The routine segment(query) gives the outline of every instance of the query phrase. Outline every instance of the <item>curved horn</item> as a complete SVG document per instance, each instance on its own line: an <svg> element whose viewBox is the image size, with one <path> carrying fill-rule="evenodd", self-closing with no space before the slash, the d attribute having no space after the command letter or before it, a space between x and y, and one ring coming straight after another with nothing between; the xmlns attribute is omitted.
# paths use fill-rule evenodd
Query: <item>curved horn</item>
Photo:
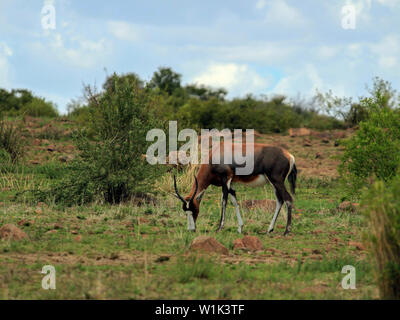
<svg viewBox="0 0 400 320"><path fill-rule="evenodd" d="M198 181L196 177L197 176L194 176L195 180L195 184L196 184L195 190L189 202L192 202L197 193L198 189Z"/></svg>
<svg viewBox="0 0 400 320"><path fill-rule="evenodd" d="M186 203L186 201L184 199L179 193L177 189L176 177L174 174L174 187L176 195L177 198L181 200L185 205Z"/></svg>

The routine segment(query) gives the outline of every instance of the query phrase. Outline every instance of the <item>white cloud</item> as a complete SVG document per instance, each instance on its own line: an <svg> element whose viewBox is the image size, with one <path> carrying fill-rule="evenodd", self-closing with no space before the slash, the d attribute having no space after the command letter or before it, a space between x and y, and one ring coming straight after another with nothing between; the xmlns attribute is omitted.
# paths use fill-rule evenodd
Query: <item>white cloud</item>
<svg viewBox="0 0 400 320"><path fill-rule="evenodd" d="M400 1L398 0L378 0L378 3L382 5L391 7L395 7L400 5Z"/></svg>
<svg viewBox="0 0 400 320"><path fill-rule="evenodd" d="M221 87L225 88L230 92L235 92L235 95L243 95L249 93L256 93L261 91L265 92L270 84L270 79L264 78L251 69L246 65L242 64L228 63L212 63L200 74L193 78L192 82L203 85L214 87Z"/></svg>
<svg viewBox="0 0 400 320"><path fill-rule="evenodd" d="M378 63L380 67L393 70L395 68L397 68L397 71L400 71L400 66L398 58L400 54L400 38L398 35L390 34L383 38L381 42L370 44L370 48L373 53L376 54Z"/></svg>
<svg viewBox="0 0 400 320"><path fill-rule="evenodd" d="M318 72L316 67L312 64L308 64L304 66L300 66L291 72L286 76L280 79L276 86L273 88L273 92L279 94L288 95L292 96L300 92L306 95L311 95L315 94L316 89L320 89L324 88L324 83L321 78Z"/></svg>
<svg viewBox="0 0 400 320"><path fill-rule="evenodd" d="M263 9L266 5L266 1L264 0L258 0L256 4L256 8L259 9Z"/></svg>
<svg viewBox="0 0 400 320"><path fill-rule="evenodd" d="M127 22L121 21L108 21L107 25L109 32L118 39L120 40L134 42L138 41L140 38L140 33L138 29L132 24Z"/></svg>
<svg viewBox="0 0 400 320"><path fill-rule="evenodd" d="M82 68L92 68L98 66L103 62L105 58L110 52L110 48L107 44L105 39L101 39L97 41L86 39L79 35L73 35L68 37L66 42L62 33L56 32L49 32L46 38L42 38L42 41L33 43L32 48L35 52L43 58L50 59L56 58L59 61L70 66Z"/></svg>
<svg viewBox="0 0 400 320"><path fill-rule="evenodd" d="M306 26L306 19L299 10L294 7L287 4L285 0L275 0L271 1L264 5L266 13L265 18L265 22L273 25L276 27L287 28L285 27Z"/></svg>
<svg viewBox="0 0 400 320"><path fill-rule="evenodd" d="M8 60L8 58L12 56L13 52L6 44L2 42L0 42L0 87L6 87L6 88L10 87L10 80L11 66Z"/></svg>
<svg viewBox="0 0 400 320"><path fill-rule="evenodd" d="M338 54L339 49L337 46L333 46L323 45L318 48L317 49L317 54L319 58L324 59L328 59L332 58Z"/></svg>

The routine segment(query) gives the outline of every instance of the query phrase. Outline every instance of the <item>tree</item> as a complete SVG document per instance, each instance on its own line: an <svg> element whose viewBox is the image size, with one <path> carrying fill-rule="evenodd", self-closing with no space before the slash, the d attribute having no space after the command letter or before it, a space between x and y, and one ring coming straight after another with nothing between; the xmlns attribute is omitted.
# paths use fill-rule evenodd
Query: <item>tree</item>
<svg viewBox="0 0 400 320"><path fill-rule="evenodd" d="M70 205L92 202L100 197L107 203L118 203L129 199L143 192L151 190L154 181L159 175L159 171L163 170L163 166L153 166L143 159L142 155L145 154L150 143L146 141L147 132L153 128L163 128L155 114L156 106L154 105L153 94L142 87L140 79L128 76L114 74L106 79L103 92L97 92L89 86L85 88L88 106L90 114L86 127L76 136L76 144L80 153L78 158L71 162L69 166L68 175L49 190L47 197L54 197L55 201Z"/></svg>
<svg viewBox="0 0 400 320"><path fill-rule="evenodd" d="M181 75L174 72L171 68L167 67L159 67L158 71L154 72L154 73L149 85L152 88L158 88L160 91L165 92L169 95L172 95L177 89L181 88Z"/></svg>

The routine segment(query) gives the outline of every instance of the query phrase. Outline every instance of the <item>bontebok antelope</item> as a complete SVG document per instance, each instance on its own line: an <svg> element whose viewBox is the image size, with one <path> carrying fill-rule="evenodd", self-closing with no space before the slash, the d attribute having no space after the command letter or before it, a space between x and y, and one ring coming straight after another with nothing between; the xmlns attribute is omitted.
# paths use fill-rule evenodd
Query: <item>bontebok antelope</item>
<svg viewBox="0 0 400 320"><path fill-rule="evenodd" d="M272 232L280 211L283 204L285 204L287 209L287 223L284 235L288 234L291 229L291 214L293 202L292 197L286 189L284 183L287 178L290 183L292 195L295 195L295 189L297 173L294 156L284 149L279 147L262 144L254 144L254 168L250 175L235 175L235 169L240 166L234 163L230 164L224 164L223 159L223 147L213 150L210 155L209 163L201 165L198 172L189 195L184 198L180 195L177 189L176 178L174 175L174 186L176 197L182 201L183 205L183 210L187 213L188 223L188 230L192 231L196 231L196 221L198 217L200 203L206 189L211 185L222 187L222 206L220 223L217 231L221 230L224 226L227 201L229 195L234 206L238 221L238 233L242 231L243 223L236 197L236 193L233 187L233 183L241 183L253 187L260 187L265 185L269 181L275 190L276 200L276 209L269 227L268 232ZM217 151L222 153L220 157L220 162L216 164L211 163L212 153ZM246 147L246 143L242 143L242 150L244 151Z"/></svg>

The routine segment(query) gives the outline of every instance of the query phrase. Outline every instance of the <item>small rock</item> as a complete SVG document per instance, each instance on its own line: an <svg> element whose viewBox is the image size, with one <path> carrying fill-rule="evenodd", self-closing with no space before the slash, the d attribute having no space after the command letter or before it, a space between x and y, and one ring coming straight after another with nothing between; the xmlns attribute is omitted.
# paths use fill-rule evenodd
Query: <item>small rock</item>
<svg viewBox="0 0 400 320"><path fill-rule="evenodd" d="M241 239L236 239L233 244L234 245L234 249L238 249L254 251L259 251L263 249L263 246L261 242L258 237L252 236L246 236Z"/></svg>
<svg viewBox="0 0 400 320"><path fill-rule="evenodd" d="M333 133L333 137L336 139L343 139L347 137L347 136L346 132L342 131L337 131Z"/></svg>
<svg viewBox="0 0 400 320"><path fill-rule="evenodd" d="M167 261L171 260L170 259L170 257L168 256L162 256L158 257L155 261L155 262L160 263Z"/></svg>
<svg viewBox="0 0 400 320"><path fill-rule="evenodd" d="M76 230L71 230L71 234L78 234L78 231Z"/></svg>
<svg viewBox="0 0 400 320"><path fill-rule="evenodd" d="M43 213L42 209L40 208L36 208L35 213L39 215Z"/></svg>
<svg viewBox="0 0 400 320"><path fill-rule="evenodd" d="M221 244L215 239L211 237L203 236L199 236L193 240L191 245L191 249L196 250L197 250L209 253L215 253L227 255L229 254L229 250Z"/></svg>
<svg viewBox="0 0 400 320"><path fill-rule="evenodd" d="M140 216L139 221L141 224L148 224L149 222L149 220L145 218L141 217Z"/></svg>
<svg viewBox="0 0 400 320"><path fill-rule="evenodd" d="M119 258L119 254L117 253L113 253L110 255L110 259L113 260L115 260Z"/></svg>
<svg viewBox="0 0 400 320"><path fill-rule="evenodd" d="M365 248L363 244L359 242L353 242L351 241L347 244L350 246L352 246L361 251L361 250L365 250Z"/></svg>
<svg viewBox="0 0 400 320"><path fill-rule="evenodd" d="M359 206L359 204L358 203L354 203L354 204L349 201L345 201L341 203L340 203L338 207L339 210L342 211L348 211L352 212L356 211L356 210Z"/></svg>
<svg viewBox="0 0 400 320"><path fill-rule="evenodd" d="M312 145L312 144L309 140L305 140L303 144L304 147L311 147Z"/></svg>
<svg viewBox="0 0 400 320"><path fill-rule="evenodd" d="M330 140L326 138L325 138L321 140L323 141L322 142L326 144L330 143Z"/></svg>
<svg viewBox="0 0 400 320"><path fill-rule="evenodd" d="M315 158L318 159L323 159L323 157L322 153L318 152L317 151Z"/></svg>
<svg viewBox="0 0 400 320"><path fill-rule="evenodd" d="M56 230L64 228L63 227L63 225L59 223L55 223L54 225L54 229Z"/></svg>
<svg viewBox="0 0 400 320"><path fill-rule="evenodd" d="M76 242L80 242L82 240L82 236L80 235L76 235L78 236L74 237L74 241Z"/></svg>
<svg viewBox="0 0 400 320"><path fill-rule="evenodd" d="M7 225L3 225L0 229L0 239L8 240L12 240L17 241L28 238L27 234L13 224L5 224Z"/></svg>
<svg viewBox="0 0 400 320"><path fill-rule="evenodd" d="M45 233L46 234L54 234L58 233L58 230L53 230L55 229L51 230L50 230Z"/></svg>
<svg viewBox="0 0 400 320"><path fill-rule="evenodd" d="M309 136L311 134L311 130L306 128L291 128L290 127L289 132L290 137L294 137Z"/></svg>
<svg viewBox="0 0 400 320"><path fill-rule="evenodd" d="M47 146L46 150L50 152L52 152L56 151L56 146L54 145L51 145Z"/></svg>

